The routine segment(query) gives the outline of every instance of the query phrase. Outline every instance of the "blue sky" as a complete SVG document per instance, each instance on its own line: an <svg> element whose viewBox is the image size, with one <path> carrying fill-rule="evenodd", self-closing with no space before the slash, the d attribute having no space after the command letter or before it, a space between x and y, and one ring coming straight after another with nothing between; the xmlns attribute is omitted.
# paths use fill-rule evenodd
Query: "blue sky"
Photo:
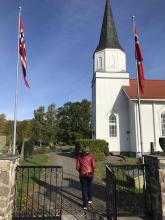
<svg viewBox="0 0 165 220"><path fill-rule="evenodd" d="M24 85L21 68L19 68L18 120L33 118L33 110L41 106L46 107L53 102L57 107L61 106L68 101L80 101L84 98L91 100L91 85L93 61L92 58L93 53L98 44L105 4L105 0L5 0L0 0L0 73L1 79L0 92L1 96L0 103L0 113L5 113L8 119L13 119L16 72L17 44L18 16L18 5L22 6L22 11L25 37L27 58L27 78L30 84L31 88L27 89ZM130 74L131 78L135 78L135 68L134 51L131 16L135 14L137 27L144 59L145 78L150 79L165 79L165 1L163 0L146 0L142 1L132 0L111 0L111 4L118 34L119 40L127 55L127 70Z"/></svg>

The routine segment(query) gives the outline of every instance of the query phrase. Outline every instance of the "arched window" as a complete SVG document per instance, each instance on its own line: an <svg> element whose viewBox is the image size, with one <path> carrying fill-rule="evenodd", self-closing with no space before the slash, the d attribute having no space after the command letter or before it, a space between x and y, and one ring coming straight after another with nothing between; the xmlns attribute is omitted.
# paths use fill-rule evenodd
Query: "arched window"
<svg viewBox="0 0 165 220"><path fill-rule="evenodd" d="M102 69L102 57L99 57L97 61L97 67L98 69Z"/></svg>
<svg viewBox="0 0 165 220"><path fill-rule="evenodd" d="M111 71L115 70L115 59L114 55L111 55L110 58L110 62L109 60L110 64L109 67L111 70Z"/></svg>
<svg viewBox="0 0 165 220"><path fill-rule="evenodd" d="M162 136L165 136L165 110L161 115L161 124Z"/></svg>
<svg viewBox="0 0 165 220"><path fill-rule="evenodd" d="M109 118L109 136L112 137L117 137L117 120L115 115L113 114L111 114Z"/></svg>

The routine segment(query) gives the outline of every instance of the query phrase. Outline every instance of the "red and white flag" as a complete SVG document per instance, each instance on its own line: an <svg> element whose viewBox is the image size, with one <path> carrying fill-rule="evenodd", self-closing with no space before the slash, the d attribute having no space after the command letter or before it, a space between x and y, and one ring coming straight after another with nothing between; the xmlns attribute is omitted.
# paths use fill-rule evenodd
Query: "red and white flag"
<svg viewBox="0 0 165 220"><path fill-rule="evenodd" d="M19 31L20 36L19 37L19 52L21 60L23 75L24 80L26 87L30 88L29 84L26 78L26 69L27 71L26 56L25 45L24 36L23 25L22 20L22 16L20 16Z"/></svg>
<svg viewBox="0 0 165 220"><path fill-rule="evenodd" d="M137 31L135 22L134 17L134 16L132 17L133 21L134 32L135 48L135 57L137 61L137 67L139 82L140 91L143 95L144 89L144 80L145 82L144 75L144 71L142 61L143 63L143 58L141 50L139 43Z"/></svg>

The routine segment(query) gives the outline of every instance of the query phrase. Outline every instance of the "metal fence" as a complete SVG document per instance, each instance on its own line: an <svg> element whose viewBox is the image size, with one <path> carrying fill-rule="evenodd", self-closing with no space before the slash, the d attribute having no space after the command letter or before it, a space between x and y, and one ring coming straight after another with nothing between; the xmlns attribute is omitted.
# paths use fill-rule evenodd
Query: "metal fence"
<svg viewBox="0 0 165 220"><path fill-rule="evenodd" d="M117 165L113 166L107 166L107 193L108 197L107 202L107 214L109 219L116 220L118 216L145 215L145 184L144 165ZM112 196L112 198L109 197Z"/></svg>
<svg viewBox="0 0 165 220"><path fill-rule="evenodd" d="M18 166L16 172L16 178L15 199L14 206L13 219L34 219L32 218L39 219L61 219L62 211L62 196L61 189L62 191L63 172L63 168L60 166Z"/></svg>
<svg viewBox="0 0 165 220"><path fill-rule="evenodd" d="M106 201L107 208L106 206L107 210L107 214L108 220L117 220L117 214L116 197L116 179L114 174L111 168L111 167L106 166L106 187L107 203Z"/></svg>

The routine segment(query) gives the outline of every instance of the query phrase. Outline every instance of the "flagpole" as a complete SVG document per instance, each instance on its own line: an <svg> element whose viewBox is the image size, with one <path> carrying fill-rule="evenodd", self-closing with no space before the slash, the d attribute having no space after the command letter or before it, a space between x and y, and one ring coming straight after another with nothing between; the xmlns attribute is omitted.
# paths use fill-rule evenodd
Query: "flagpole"
<svg viewBox="0 0 165 220"><path fill-rule="evenodd" d="M19 64L19 28L20 20L21 12L21 8L19 5L19 17L18 30L18 34L17 49L17 60L16 75L16 83L15 98L14 114L14 127L13 142L13 152L12 152L14 156L16 153L16 136L17 120L17 115L18 99L18 80Z"/></svg>
<svg viewBox="0 0 165 220"><path fill-rule="evenodd" d="M141 101L140 96L139 81L138 66L138 60L136 60L136 69L137 85L137 90L138 106L138 114L139 118L138 116L139 122L140 137L141 153L141 158L143 154L144 154L143 141L142 125L141 114ZM135 16L132 16L133 24L133 29L134 31L135 21ZM143 162L144 164L144 160L142 160ZM135 49L136 51L136 48Z"/></svg>
<svg viewBox="0 0 165 220"><path fill-rule="evenodd" d="M139 77L137 67L138 63L137 65L137 60L136 63L136 69L137 83L137 89L138 103L138 107L139 119L139 123L140 137L141 151L141 157L144 153L143 144L143 140L142 127L141 112L141 101L139 87Z"/></svg>

